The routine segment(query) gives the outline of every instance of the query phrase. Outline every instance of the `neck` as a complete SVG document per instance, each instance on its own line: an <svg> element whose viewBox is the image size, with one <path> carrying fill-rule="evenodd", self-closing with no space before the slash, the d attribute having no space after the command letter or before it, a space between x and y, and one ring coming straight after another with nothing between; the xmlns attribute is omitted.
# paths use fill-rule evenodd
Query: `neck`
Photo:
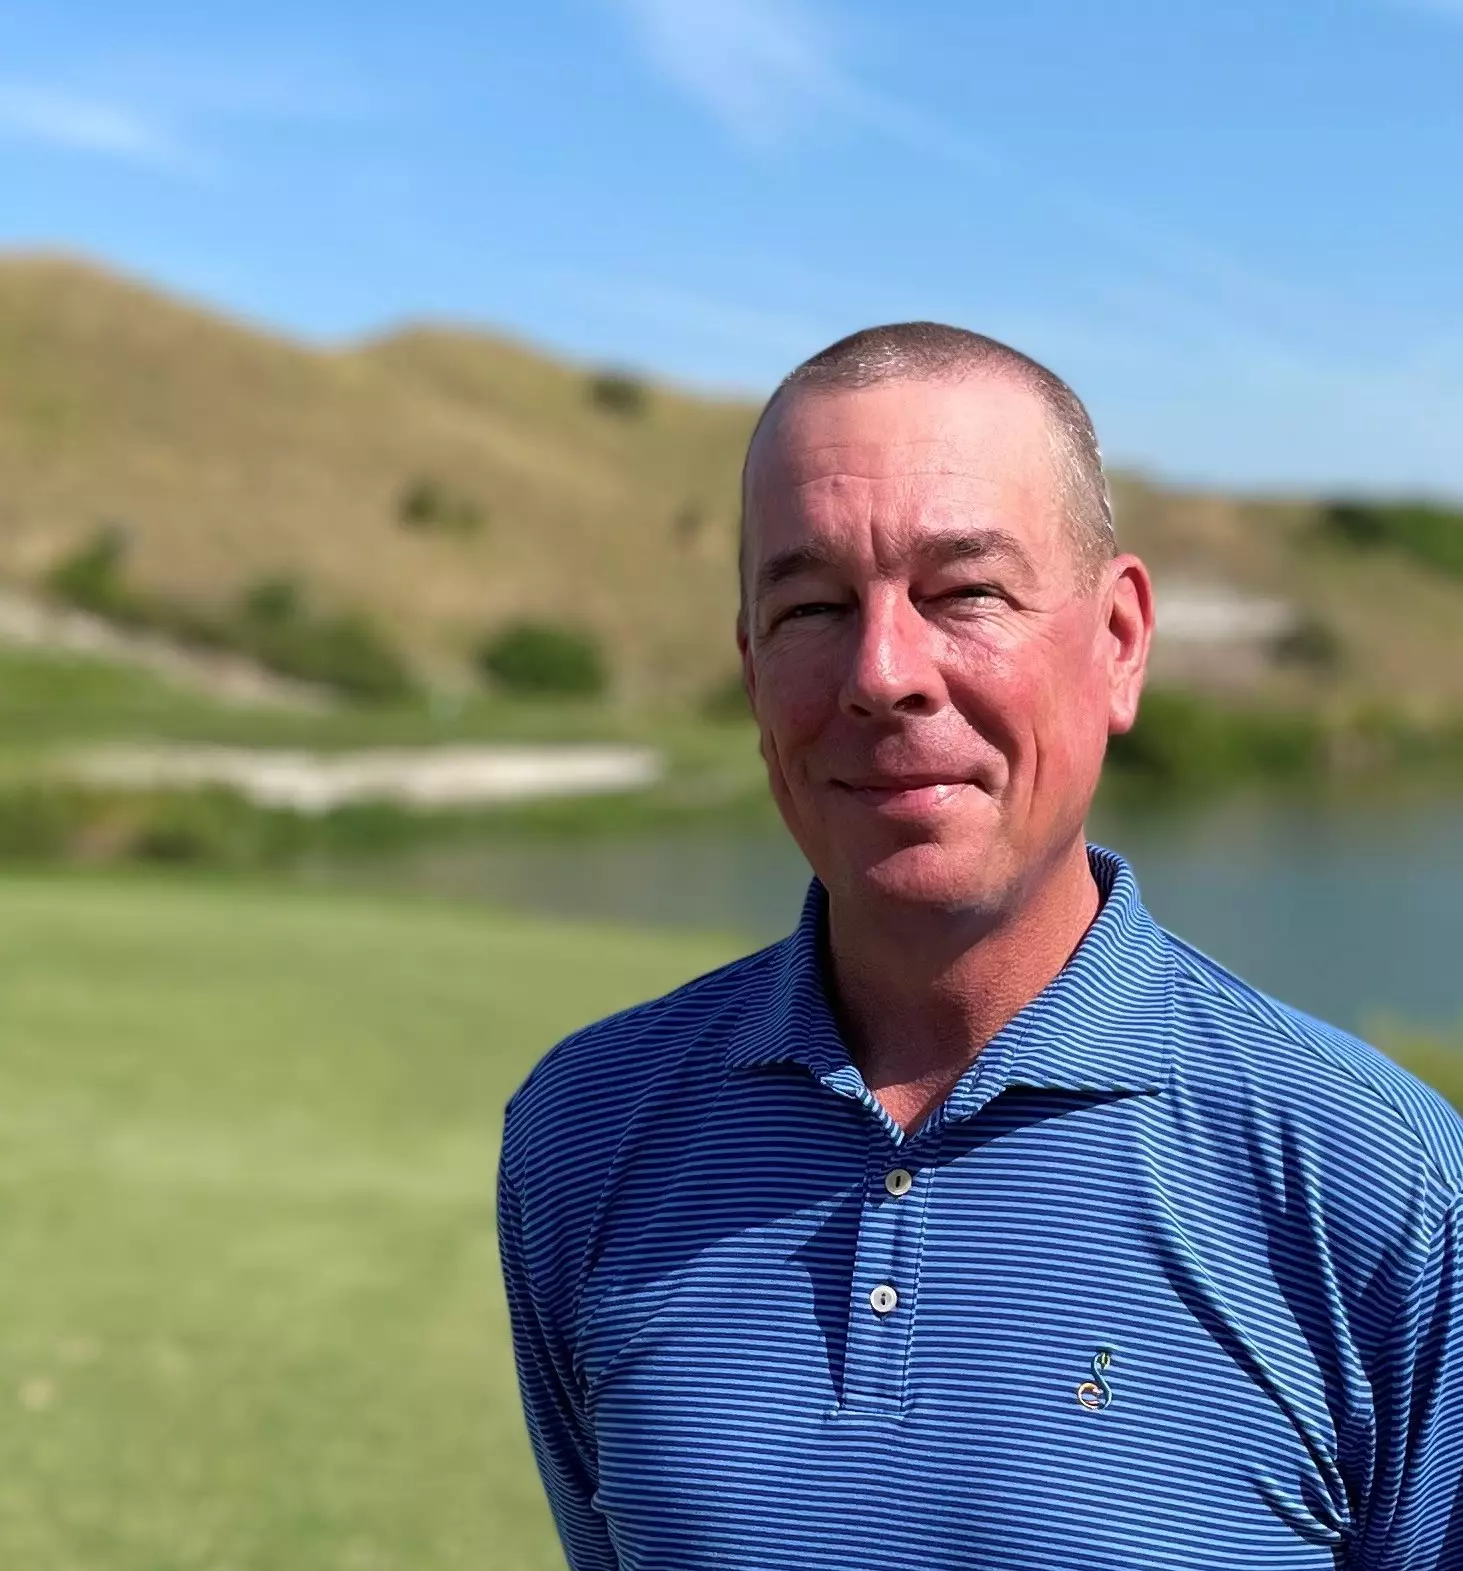
<svg viewBox="0 0 1463 1571"><path fill-rule="evenodd" d="M912 1131L941 1102L988 1041L1048 985L1065 966L1098 913L1100 902L1081 836L1032 882L1015 889L998 913L933 912L907 908L854 909L849 902L829 903L829 944L832 973L841 1020L853 1057L867 1083L900 1126Z"/></svg>

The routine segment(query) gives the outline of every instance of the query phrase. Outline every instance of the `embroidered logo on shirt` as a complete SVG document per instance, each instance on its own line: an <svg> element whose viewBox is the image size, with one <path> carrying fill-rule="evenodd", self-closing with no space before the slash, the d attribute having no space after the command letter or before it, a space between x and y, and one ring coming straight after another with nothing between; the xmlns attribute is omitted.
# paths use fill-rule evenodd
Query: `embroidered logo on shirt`
<svg viewBox="0 0 1463 1571"><path fill-rule="evenodd" d="M1101 1411L1111 1404L1114 1394L1105 1374L1113 1359L1113 1351L1105 1347L1096 1353L1091 1362L1092 1378L1078 1384L1075 1392L1078 1402L1089 1411Z"/></svg>

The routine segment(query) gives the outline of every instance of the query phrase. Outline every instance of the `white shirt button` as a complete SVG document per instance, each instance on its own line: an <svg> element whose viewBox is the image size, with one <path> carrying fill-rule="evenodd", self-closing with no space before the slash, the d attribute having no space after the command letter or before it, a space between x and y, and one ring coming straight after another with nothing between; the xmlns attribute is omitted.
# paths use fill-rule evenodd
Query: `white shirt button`
<svg viewBox="0 0 1463 1571"><path fill-rule="evenodd" d="M881 1315L887 1315L898 1305L898 1295L895 1289L887 1284L880 1284L873 1289L869 1296L869 1301L874 1311Z"/></svg>
<svg viewBox="0 0 1463 1571"><path fill-rule="evenodd" d="M902 1197L910 1191L913 1186L913 1178L910 1172L902 1168L896 1168L885 1175L884 1186L889 1195L896 1198Z"/></svg>

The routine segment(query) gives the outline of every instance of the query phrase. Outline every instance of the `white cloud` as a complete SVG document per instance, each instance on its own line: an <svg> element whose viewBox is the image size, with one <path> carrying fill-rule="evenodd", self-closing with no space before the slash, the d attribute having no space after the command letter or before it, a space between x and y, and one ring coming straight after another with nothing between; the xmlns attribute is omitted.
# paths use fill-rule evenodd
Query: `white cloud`
<svg viewBox="0 0 1463 1571"><path fill-rule="evenodd" d="M738 137L753 143L769 143L818 108L841 96L843 84L834 62L831 41L818 21L790 0L618 0L649 59L670 82L710 112Z"/></svg>
<svg viewBox="0 0 1463 1571"><path fill-rule="evenodd" d="M825 18L794 0L615 0L634 30L646 58L665 78L747 144L770 146L798 127L812 123L859 127L922 156L933 156L963 169L990 173L1004 162L984 145L928 115L906 101L884 94L858 78L840 59L840 42Z"/></svg>
<svg viewBox="0 0 1463 1571"><path fill-rule="evenodd" d="M0 137L85 153L149 168L179 171L196 162L165 128L114 104L25 86L0 84Z"/></svg>
<svg viewBox="0 0 1463 1571"><path fill-rule="evenodd" d="M196 128L205 127L215 136L255 125L353 124L372 118L378 106L367 93L332 64L292 59L288 61L212 60L156 51L110 54L104 62L69 61L64 86L0 79L0 142L22 143L110 160L177 176L214 176L220 171L216 160L197 145ZM150 105L146 115L127 106L139 102Z"/></svg>

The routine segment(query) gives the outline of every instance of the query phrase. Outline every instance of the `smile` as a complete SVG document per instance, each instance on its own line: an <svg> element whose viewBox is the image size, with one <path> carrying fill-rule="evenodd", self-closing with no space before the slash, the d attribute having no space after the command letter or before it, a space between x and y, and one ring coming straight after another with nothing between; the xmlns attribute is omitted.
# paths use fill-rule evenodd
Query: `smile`
<svg viewBox="0 0 1463 1571"><path fill-rule="evenodd" d="M972 788L970 781L927 777L909 777L903 779L870 781L836 782L840 788L856 800L868 806L887 811L916 814L930 812L943 807Z"/></svg>

